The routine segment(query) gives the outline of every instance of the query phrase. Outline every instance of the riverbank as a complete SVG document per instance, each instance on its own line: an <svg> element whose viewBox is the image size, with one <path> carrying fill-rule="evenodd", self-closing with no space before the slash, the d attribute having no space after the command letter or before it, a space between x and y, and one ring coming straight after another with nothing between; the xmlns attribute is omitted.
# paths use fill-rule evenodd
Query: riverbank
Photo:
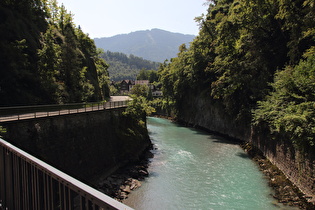
<svg viewBox="0 0 315 210"><path fill-rule="evenodd" d="M128 196L132 191L137 189L141 187L141 183L145 178L149 176L147 169L150 162L150 160L153 156L152 151L153 147L152 145L146 149L144 153L140 156L139 160L131 163L117 170L117 171L101 181L100 182L97 187L98 189L107 195L121 202L129 197Z"/></svg>
<svg viewBox="0 0 315 210"><path fill-rule="evenodd" d="M292 182L274 165L265 157L263 155L261 151L253 146L252 144L248 143L244 143L240 145L247 153L258 165L263 174L268 178L269 182L269 186L274 189L274 193L273 197L278 200L279 203L286 205L293 206L297 207L301 209L306 209L308 210L315 209L315 206L311 203L308 202L306 196L301 192L299 188L292 184Z"/></svg>
<svg viewBox="0 0 315 210"><path fill-rule="evenodd" d="M209 131L209 130L199 126L195 126L178 120L167 116L156 116L163 118L171 120L176 122L184 126L193 127L197 127L210 133L214 133L214 134L222 136L232 141L240 144L240 145L245 151L252 159L253 161L257 163L260 169L265 176L268 180L269 185L274 191L273 197L280 203L285 205L297 207L301 209L315 209L315 207L313 203L308 202L308 199L305 194L303 194L299 188L292 184L292 183L284 174L281 170L280 170L267 159L258 148L254 147L252 144L243 142L237 139L231 138L228 136L215 132Z"/></svg>
<svg viewBox="0 0 315 210"><path fill-rule="evenodd" d="M301 209L315 209L313 205L307 202L307 199L303 193L287 179L281 171L266 159L258 149L249 144L243 143L242 142L241 146L249 155L253 161L257 163L261 170L265 175L269 182L270 187L273 188L272 196L280 203L284 204L286 206L292 206L297 207ZM150 159L153 155L151 146L145 153L138 161L123 168L119 170L114 174L108 177L99 184L99 189L104 192L108 195L122 202L129 197L129 195L133 190L137 189L141 186L141 182L149 175L147 170L150 163Z"/></svg>
<svg viewBox="0 0 315 210"><path fill-rule="evenodd" d="M217 135L222 136L232 141L240 144L241 148L243 148L247 154L251 157L253 161L257 163L260 169L268 180L269 185L274 191L273 197L280 203L285 205L297 207L301 209L305 209L310 210L315 209L315 204L308 201L309 198L285 176L283 172L276 166L269 161L258 148L249 143L244 142L238 139L232 138L226 135L216 132L214 132L206 128L190 124L177 119L165 116L158 116L160 117L171 120L180 124L184 126L191 127L196 127L210 133L213 133Z"/></svg>

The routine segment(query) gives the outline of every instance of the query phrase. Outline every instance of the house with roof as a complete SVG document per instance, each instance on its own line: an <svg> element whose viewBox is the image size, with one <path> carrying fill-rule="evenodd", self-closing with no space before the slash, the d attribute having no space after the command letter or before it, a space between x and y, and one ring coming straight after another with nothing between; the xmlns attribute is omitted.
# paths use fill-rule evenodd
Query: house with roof
<svg viewBox="0 0 315 210"><path fill-rule="evenodd" d="M129 93L129 92L135 84L135 81L129 80L122 80L120 83L120 93L123 94Z"/></svg>
<svg viewBox="0 0 315 210"><path fill-rule="evenodd" d="M162 94L161 87L157 86L154 85L149 83L149 80L123 80L119 82L116 82L112 81L111 84L112 85L116 87L119 91L120 94L123 95L129 94L134 85L145 85L149 87L154 97L158 97L162 96Z"/></svg>

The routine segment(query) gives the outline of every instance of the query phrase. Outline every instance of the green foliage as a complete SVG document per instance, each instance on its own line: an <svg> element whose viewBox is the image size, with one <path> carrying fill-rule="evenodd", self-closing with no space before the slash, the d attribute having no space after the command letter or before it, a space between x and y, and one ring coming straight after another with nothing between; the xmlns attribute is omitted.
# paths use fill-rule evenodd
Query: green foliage
<svg viewBox="0 0 315 210"><path fill-rule="evenodd" d="M309 0L259 0L255 1L249 0L215 0L209 4L208 14L196 18L200 26L199 36L191 43L189 49L184 45L180 46L178 56L162 64L159 70L160 82L162 83L164 100L169 104L174 105L175 112L179 115L183 112L187 112L182 104L188 103L196 97L208 97L212 103L223 107L227 115L238 123L250 125L252 118L252 111L259 105L259 109L255 111L255 122L263 121L270 125L272 132L277 132L298 144L313 145L314 137L314 97L314 78L311 61L315 51L315 4ZM269 93L270 95L266 101L263 101ZM278 69L286 69L278 73ZM302 60L309 56L306 62ZM275 77L275 83L270 87ZM274 92L270 93L273 87Z"/></svg>
<svg viewBox="0 0 315 210"><path fill-rule="evenodd" d="M304 61L302 60L299 64L293 68L289 66L282 71L278 72L275 77L275 81L272 85L274 89L270 96L269 95L265 101L260 101L258 108L254 112L254 124L258 125L261 123L267 123L270 129L271 133L281 138L290 140L296 144L300 149L304 149L310 146L315 146L315 90L315 54Z"/></svg>
<svg viewBox="0 0 315 210"><path fill-rule="evenodd" d="M40 32L45 29L47 25L44 19L46 15L45 11L41 10L43 6L42 2L38 0L22 1L0 1L0 29L2 33L0 33L0 46L1 50L0 55L0 105L9 104L17 104L32 100L39 103L42 92L39 89L40 85L39 78L37 72L36 56L39 45L38 40L40 36Z"/></svg>
<svg viewBox="0 0 315 210"><path fill-rule="evenodd" d="M149 102L150 106L154 107L157 112L160 111L168 116L174 117L176 116L174 112L175 111L176 111L174 107L174 101L169 101L164 98L155 98Z"/></svg>
<svg viewBox="0 0 315 210"><path fill-rule="evenodd" d="M106 52L101 54L101 57L108 62L109 66L108 70L110 78L113 81L118 81L126 79L131 80L135 80L140 71L144 71L149 69L154 70L158 69L159 63L146 60L142 58L132 55L128 56L125 54L117 52L112 52L108 51Z"/></svg>
<svg viewBox="0 0 315 210"><path fill-rule="evenodd" d="M136 79L139 80L149 80L149 84L150 83L158 82L158 72L155 70L149 70L143 69L141 70L140 70L139 74L138 74Z"/></svg>
<svg viewBox="0 0 315 210"><path fill-rule="evenodd" d="M0 2L0 29L7 32L0 34L0 46L2 50L0 53L0 64L1 68L0 85L0 105L35 104L60 103L91 101L100 100L109 95L107 65L99 56L94 43L80 28L75 26L72 19L72 15L68 13L64 6L58 6L56 0L43 1L37 0L25 1L27 0L15 1L8 0Z"/></svg>
<svg viewBox="0 0 315 210"><path fill-rule="evenodd" d="M2 135L6 134L7 131L6 128L5 128L1 126L0 127L0 137L2 137Z"/></svg>
<svg viewBox="0 0 315 210"><path fill-rule="evenodd" d="M126 110L123 114L128 115L135 119L137 119L139 120L143 118L143 116L147 115L151 115L156 110L151 106L150 106L147 100L144 96L131 95L132 100L130 101Z"/></svg>
<svg viewBox="0 0 315 210"><path fill-rule="evenodd" d="M110 95L113 96L120 94L119 93L118 87L117 89L114 85L111 85L109 86L110 90Z"/></svg>
<svg viewBox="0 0 315 210"><path fill-rule="evenodd" d="M137 96L135 97L139 97L141 96L146 98L148 96L149 88L147 85L136 84L136 86L135 84L131 90L131 94Z"/></svg>

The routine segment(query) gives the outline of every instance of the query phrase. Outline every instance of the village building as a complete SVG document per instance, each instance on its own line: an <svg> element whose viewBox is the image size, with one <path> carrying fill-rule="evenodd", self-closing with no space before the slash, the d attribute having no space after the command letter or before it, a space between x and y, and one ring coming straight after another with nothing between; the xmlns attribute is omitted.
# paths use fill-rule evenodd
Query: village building
<svg viewBox="0 0 315 210"><path fill-rule="evenodd" d="M154 85L149 83L149 80L123 80L119 82L116 82L112 81L111 84L112 85L118 88L121 95L125 95L129 94L132 89L134 85L146 85L151 89L152 95L152 96L157 97L161 97L162 95L161 87L159 85L158 87Z"/></svg>

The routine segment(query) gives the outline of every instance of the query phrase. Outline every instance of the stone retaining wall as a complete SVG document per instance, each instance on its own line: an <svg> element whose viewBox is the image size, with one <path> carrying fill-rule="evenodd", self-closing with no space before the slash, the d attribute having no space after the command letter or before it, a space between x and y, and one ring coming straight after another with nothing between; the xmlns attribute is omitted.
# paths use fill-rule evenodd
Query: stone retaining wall
<svg viewBox="0 0 315 210"><path fill-rule="evenodd" d="M114 170L130 161L138 159L142 152L151 144L149 138L146 128L131 118L123 115L124 108L117 109L65 115L10 122L2 125L7 129L4 139L24 150L72 176L85 181L89 181L97 175L106 173L110 174Z"/></svg>

